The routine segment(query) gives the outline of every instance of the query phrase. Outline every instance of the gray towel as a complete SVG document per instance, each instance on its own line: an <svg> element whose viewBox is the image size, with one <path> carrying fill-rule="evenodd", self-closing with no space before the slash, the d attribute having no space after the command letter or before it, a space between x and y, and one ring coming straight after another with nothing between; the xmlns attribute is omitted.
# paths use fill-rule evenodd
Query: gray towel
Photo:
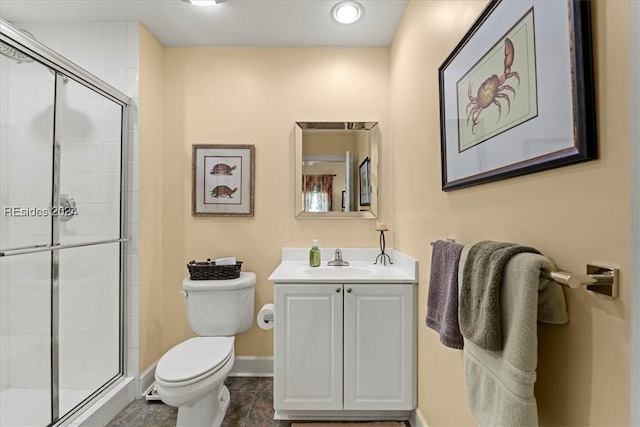
<svg viewBox="0 0 640 427"><path fill-rule="evenodd" d="M541 255L526 253L513 256L505 268L502 279L500 304L504 338L504 347L499 351L486 351L465 338L463 355L466 393L470 410L479 426L538 426L537 407L534 391L536 376L538 344L536 320L554 324L561 324L569 321L562 287L556 283L540 278L540 269L555 271L556 267L551 260ZM462 251L460 273L464 272L469 246Z"/></svg>
<svg viewBox="0 0 640 427"><path fill-rule="evenodd" d="M474 245L469 249L466 261L463 267L459 307L459 320L462 336L485 350L498 351L502 349L503 343L500 310L500 284L502 280L503 271L508 261L515 255L521 253L530 253L541 254L536 249L511 243L507 243L488 241L483 241Z"/></svg>
<svg viewBox="0 0 640 427"><path fill-rule="evenodd" d="M432 254L429 289L427 301L427 308L426 325L439 333L441 343L448 347L458 349L463 349L463 337L460 331L458 320L458 266L463 246L452 242L439 241L434 242Z"/></svg>

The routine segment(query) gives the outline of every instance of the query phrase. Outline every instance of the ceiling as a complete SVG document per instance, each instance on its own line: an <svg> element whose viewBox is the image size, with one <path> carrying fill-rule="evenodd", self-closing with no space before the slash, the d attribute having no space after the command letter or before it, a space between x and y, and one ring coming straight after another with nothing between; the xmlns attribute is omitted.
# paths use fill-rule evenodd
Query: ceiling
<svg viewBox="0 0 640 427"><path fill-rule="evenodd" d="M329 46L384 47L389 46L399 24L408 0L359 0L364 9L362 20L350 25L336 23L330 16L331 7L339 0L226 0L212 7L198 7L179 0L0 0L0 16L10 22L76 22L99 21L140 21L153 33L160 43L166 46Z"/></svg>

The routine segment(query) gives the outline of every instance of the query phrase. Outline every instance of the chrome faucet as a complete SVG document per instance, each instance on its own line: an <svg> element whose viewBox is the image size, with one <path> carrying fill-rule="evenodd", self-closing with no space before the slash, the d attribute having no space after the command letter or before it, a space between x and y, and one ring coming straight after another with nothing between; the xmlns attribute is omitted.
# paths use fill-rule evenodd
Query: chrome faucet
<svg viewBox="0 0 640 427"><path fill-rule="evenodd" d="M349 262L343 260L342 253L341 249L336 249L334 257L334 260L329 261L327 265L330 266L348 266Z"/></svg>

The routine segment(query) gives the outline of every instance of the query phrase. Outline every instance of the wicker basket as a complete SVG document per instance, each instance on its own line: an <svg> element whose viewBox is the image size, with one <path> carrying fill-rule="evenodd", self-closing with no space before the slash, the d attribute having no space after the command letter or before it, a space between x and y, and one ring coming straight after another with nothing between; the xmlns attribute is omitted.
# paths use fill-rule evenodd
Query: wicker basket
<svg viewBox="0 0 640 427"><path fill-rule="evenodd" d="M216 265L215 262L208 259L207 261L201 262L192 261L187 264L191 280L224 280L235 279L240 276L242 262L238 261L235 265Z"/></svg>

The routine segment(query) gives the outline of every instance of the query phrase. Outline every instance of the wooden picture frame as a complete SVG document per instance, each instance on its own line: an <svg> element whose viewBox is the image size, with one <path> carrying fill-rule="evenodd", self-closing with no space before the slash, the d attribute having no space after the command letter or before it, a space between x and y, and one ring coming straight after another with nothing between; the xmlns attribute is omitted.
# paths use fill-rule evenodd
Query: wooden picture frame
<svg viewBox="0 0 640 427"><path fill-rule="evenodd" d="M562 1L492 0L439 69L442 184L443 192L572 164L597 158L596 122L590 14L590 1L572 0Z"/></svg>
<svg viewBox="0 0 640 427"><path fill-rule="evenodd" d="M255 145L209 144L194 144L192 154L192 216L254 216L254 185Z"/></svg>

